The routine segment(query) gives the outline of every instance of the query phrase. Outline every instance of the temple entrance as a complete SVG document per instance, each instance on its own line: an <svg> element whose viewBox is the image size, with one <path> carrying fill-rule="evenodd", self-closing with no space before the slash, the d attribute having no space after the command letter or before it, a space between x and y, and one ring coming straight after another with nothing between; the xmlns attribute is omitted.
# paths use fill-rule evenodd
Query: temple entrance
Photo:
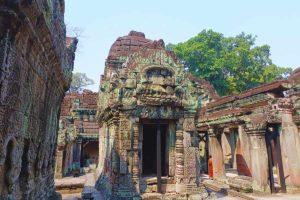
<svg viewBox="0 0 300 200"><path fill-rule="evenodd" d="M168 174L168 157L167 138L168 124L156 121L149 123L143 123L142 155L142 175L145 180L151 180L152 184L156 184L157 188L156 192L162 193L162 176L166 177ZM148 182L150 181L145 181Z"/></svg>
<svg viewBox="0 0 300 200"><path fill-rule="evenodd" d="M98 141L90 140L84 140L81 145L81 151L80 166L83 167L87 167L96 168L96 166L98 162L99 145Z"/></svg>
<svg viewBox="0 0 300 200"><path fill-rule="evenodd" d="M158 125L153 123L154 124L144 124L143 127L143 151L142 156L143 160L142 165L142 172L143 176L156 176L157 174L157 167L158 158L161 160L160 165L161 171L161 175L163 176L167 176L167 172L168 168L166 161L167 155L166 149L167 135L167 124L162 124ZM157 133L160 132L160 147L161 151L158 155L158 152L159 149L157 145L159 141L158 142L158 138Z"/></svg>
<svg viewBox="0 0 300 200"><path fill-rule="evenodd" d="M286 192L286 187L284 174L282 160L281 154L280 137L279 139L280 133L280 126L276 124L273 124L268 126L266 136L266 142L268 157L269 172L269 176L270 188L272 193L279 192Z"/></svg>

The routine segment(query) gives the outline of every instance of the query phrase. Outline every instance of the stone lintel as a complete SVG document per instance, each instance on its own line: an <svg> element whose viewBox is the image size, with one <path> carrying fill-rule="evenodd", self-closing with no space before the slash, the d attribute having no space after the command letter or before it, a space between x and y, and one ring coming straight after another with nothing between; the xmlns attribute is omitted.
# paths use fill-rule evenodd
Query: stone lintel
<svg viewBox="0 0 300 200"><path fill-rule="evenodd" d="M244 125L244 129L246 133L250 136L254 136L265 135L266 131L266 123L259 124L247 123Z"/></svg>

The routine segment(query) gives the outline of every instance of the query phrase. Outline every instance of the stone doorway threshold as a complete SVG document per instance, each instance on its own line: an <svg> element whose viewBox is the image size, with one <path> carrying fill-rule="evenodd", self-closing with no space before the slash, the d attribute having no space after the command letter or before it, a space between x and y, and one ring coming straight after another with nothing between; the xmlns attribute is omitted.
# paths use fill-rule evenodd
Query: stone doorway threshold
<svg viewBox="0 0 300 200"><path fill-rule="evenodd" d="M141 193L153 193L160 194L158 193L157 192L157 179L156 175L148 175L150 176L145 176L141 178ZM162 193L170 193L175 192L175 185L174 178L170 177L163 176L162 178L161 176L162 189Z"/></svg>

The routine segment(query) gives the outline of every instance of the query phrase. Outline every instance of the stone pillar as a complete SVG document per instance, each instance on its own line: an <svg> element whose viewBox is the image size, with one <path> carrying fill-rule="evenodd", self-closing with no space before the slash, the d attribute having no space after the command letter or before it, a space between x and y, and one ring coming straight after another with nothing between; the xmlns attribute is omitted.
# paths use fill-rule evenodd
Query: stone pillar
<svg viewBox="0 0 300 200"><path fill-rule="evenodd" d="M223 160L225 169L227 168L225 167L233 166L233 162L234 152L232 151L231 136L230 134L232 134L229 128L225 128L223 131L223 132L220 137L221 141L221 145L223 154Z"/></svg>
<svg viewBox="0 0 300 200"><path fill-rule="evenodd" d="M63 173L68 171L69 166L70 162L70 158L69 160L70 154L70 145L68 142L65 146L64 154L63 163L64 161L63 167L64 165L63 172Z"/></svg>
<svg viewBox="0 0 300 200"><path fill-rule="evenodd" d="M198 143L195 128L196 130L195 123L195 114L193 113L186 113L184 114L183 127L183 137L184 159L184 175L185 179L187 179L186 183L188 184L187 191L187 193L191 192L192 188L193 187L199 185L200 179L200 167L199 160L197 156L198 148Z"/></svg>
<svg viewBox="0 0 300 200"><path fill-rule="evenodd" d="M236 148L236 160L237 170L240 175L249 176L251 177L252 176L251 171L251 162L250 143L248 135L246 134L243 126L239 124L238 129L238 138Z"/></svg>
<svg viewBox="0 0 300 200"><path fill-rule="evenodd" d="M70 142L70 162L69 167L72 167L73 163L74 163L73 154L75 143L73 140L71 144Z"/></svg>
<svg viewBox="0 0 300 200"><path fill-rule="evenodd" d="M113 184L117 185L119 184L120 168L120 163L119 138L119 120L115 119L112 126L115 128L113 128L114 132L112 136L113 138L112 155L112 168Z"/></svg>
<svg viewBox="0 0 300 200"><path fill-rule="evenodd" d="M251 170L253 181L253 190L257 191L266 192L270 192L270 190L268 178L269 177L268 172L268 157L265 138L266 128L266 124L251 123L247 123L245 129L245 130L249 137L250 141L251 166Z"/></svg>
<svg viewBox="0 0 300 200"><path fill-rule="evenodd" d="M58 147L56 152L56 156L55 171L55 178L57 179L61 179L63 176L62 172L63 174L63 147L62 149Z"/></svg>
<svg viewBox="0 0 300 200"><path fill-rule="evenodd" d="M105 151L104 153L105 145L105 136L104 138L105 132L105 127L103 124L101 127L100 125L99 132L99 144L98 161L97 174L101 174L102 171L104 166L104 159Z"/></svg>
<svg viewBox="0 0 300 200"><path fill-rule="evenodd" d="M182 123L180 119L178 123L177 124L176 131L176 135L175 152L176 150L175 156L175 160L176 166L175 170L176 186L176 192L179 193L185 193L186 189L186 187L184 181L184 155L183 136Z"/></svg>
<svg viewBox="0 0 300 200"><path fill-rule="evenodd" d="M139 182L140 177L139 160L139 154L138 156L139 148L139 127L138 123L134 123L133 128L133 162L132 177L135 188L137 193L141 192L140 191Z"/></svg>
<svg viewBox="0 0 300 200"><path fill-rule="evenodd" d="M213 167L213 177L219 179L221 179L225 177L225 170L223 156L223 152L220 139L218 137L222 135L218 135L218 131L215 129L210 128L208 131L209 139L209 152L212 157Z"/></svg>
<svg viewBox="0 0 300 200"><path fill-rule="evenodd" d="M284 100L279 104L282 116L282 131L280 135L280 142L282 153L283 166L284 170L284 175L286 178L287 191L292 190L300 187L300 137L297 125L293 121L292 113L293 109L293 106L289 99L282 99Z"/></svg>
<svg viewBox="0 0 300 200"><path fill-rule="evenodd" d="M175 170L176 166L175 159L175 152L176 134L176 125L172 120L169 125L169 140L167 148L168 148L169 154L169 161L168 159L169 167L169 176L174 177L175 175Z"/></svg>
<svg viewBox="0 0 300 200"><path fill-rule="evenodd" d="M76 142L76 156L75 163L76 161L79 165L80 167L81 158L82 144L82 140L80 139L79 138Z"/></svg>

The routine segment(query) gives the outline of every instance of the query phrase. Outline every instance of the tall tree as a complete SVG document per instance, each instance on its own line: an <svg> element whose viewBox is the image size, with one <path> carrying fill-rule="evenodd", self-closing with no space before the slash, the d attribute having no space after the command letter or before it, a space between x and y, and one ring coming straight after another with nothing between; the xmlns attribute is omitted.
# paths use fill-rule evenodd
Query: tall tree
<svg viewBox="0 0 300 200"><path fill-rule="evenodd" d="M257 46L255 44L256 37L250 34L242 33L234 37L226 37L222 34L211 30L204 30L196 36L183 43L167 45L167 48L174 51L177 56L183 61L187 70L196 76L210 81L220 95L227 95L237 93L251 88L263 83L271 82L273 80L286 77L292 70L291 68L280 67L273 64L270 55L270 46L267 45Z"/></svg>
<svg viewBox="0 0 300 200"><path fill-rule="evenodd" d="M73 73L71 85L69 91L72 92L78 92L83 90L86 86L93 85L95 83L94 80L91 79L87 77L88 76L84 73Z"/></svg>

